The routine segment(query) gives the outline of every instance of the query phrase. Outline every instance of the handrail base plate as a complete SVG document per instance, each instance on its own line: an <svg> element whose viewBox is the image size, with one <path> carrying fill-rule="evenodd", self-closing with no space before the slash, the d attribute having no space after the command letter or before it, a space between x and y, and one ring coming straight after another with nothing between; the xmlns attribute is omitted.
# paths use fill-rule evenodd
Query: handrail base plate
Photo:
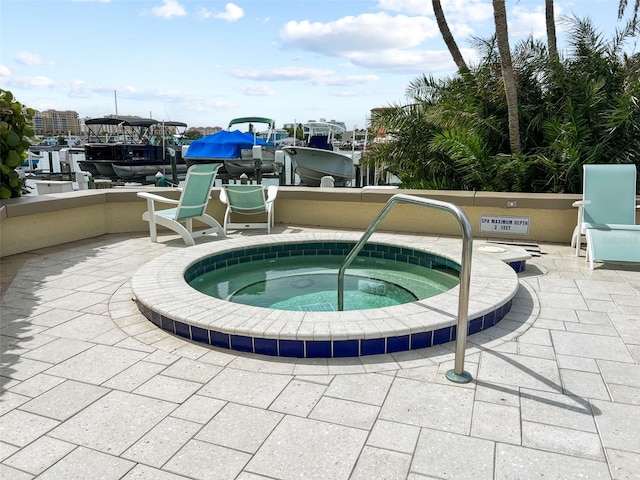
<svg viewBox="0 0 640 480"><path fill-rule="evenodd" d="M445 376L451 381L457 383L469 383L472 379L472 375L468 372L463 370L461 375L456 374L454 370L452 369L446 372Z"/></svg>

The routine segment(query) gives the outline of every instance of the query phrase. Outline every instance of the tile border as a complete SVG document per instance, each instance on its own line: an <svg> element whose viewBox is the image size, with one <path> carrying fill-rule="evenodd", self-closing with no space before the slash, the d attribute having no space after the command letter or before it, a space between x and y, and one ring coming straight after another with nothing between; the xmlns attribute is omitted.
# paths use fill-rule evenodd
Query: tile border
<svg viewBox="0 0 640 480"><path fill-rule="evenodd" d="M458 287L431 298L407 304L368 310L340 312L291 312L234 304L202 294L189 286L184 277L186 273L205 258L236 255L238 251L246 252L283 248L285 244L304 243L354 242L360 237L357 233L338 232L334 233L295 234L244 237L224 240L171 252L144 265L132 278L132 287L138 307L143 315L158 327L183 338L221 348L274 356L306 358L330 358L384 354L430 347L456 340ZM468 334L477 333L498 323L509 311L518 286L517 270L525 269L527 255L520 249L511 249L511 256L502 254L499 260L474 249L471 279ZM410 249L427 257L432 254L441 257L451 266L459 264L460 242L453 239L437 239L412 236L375 233L370 242L390 248Z"/></svg>

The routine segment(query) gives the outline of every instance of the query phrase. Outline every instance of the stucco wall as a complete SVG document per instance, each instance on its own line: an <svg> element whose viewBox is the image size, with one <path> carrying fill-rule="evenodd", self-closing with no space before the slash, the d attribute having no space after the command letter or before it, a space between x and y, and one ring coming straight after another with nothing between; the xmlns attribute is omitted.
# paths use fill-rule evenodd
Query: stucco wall
<svg viewBox="0 0 640 480"><path fill-rule="evenodd" d="M460 206L468 216L475 236L483 238L503 238L512 240L569 243L577 218L577 209L570 206L580 195L502 193L340 188L330 189L295 187L281 187L276 201L275 224L343 228L365 229L382 209L384 203L395 193L403 193L436 199ZM136 232L148 232L148 224L140 219L146 208L146 202L136 196L137 189L111 189L82 191L20 198L3 201L0 208L0 257L109 233ZM460 235L460 229L454 217L447 212L410 205L397 205L380 226L381 230L431 234ZM484 215L525 217L529 219L529 234L516 235L499 232L494 234L480 231L480 218ZM225 207L218 201L216 189L207 212L222 223ZM152 189L156 192L178 198L178 193L170 189Z"/></svg>

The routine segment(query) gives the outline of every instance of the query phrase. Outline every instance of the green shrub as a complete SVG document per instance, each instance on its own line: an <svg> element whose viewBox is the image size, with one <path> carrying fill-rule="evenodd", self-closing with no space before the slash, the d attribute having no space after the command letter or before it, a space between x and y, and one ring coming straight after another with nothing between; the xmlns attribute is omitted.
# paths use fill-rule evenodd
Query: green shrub
<svg viewBox="0 0 640 480"><path fill-rule="evenodd" d="M28 193L26 186L16 170L25 160L30 143L26 138L33 138L33 133L31 119L35 113L33 109L25 107L15 99L11 92L0 89L0 199L20 197L24 193Z"/></svg>

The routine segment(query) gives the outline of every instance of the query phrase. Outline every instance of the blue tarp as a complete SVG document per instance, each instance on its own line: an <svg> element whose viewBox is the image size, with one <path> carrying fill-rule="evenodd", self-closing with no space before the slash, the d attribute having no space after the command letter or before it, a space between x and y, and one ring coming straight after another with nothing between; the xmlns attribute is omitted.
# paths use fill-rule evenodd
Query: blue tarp
<svg viewBox="0 0 640 480"><path fill-rule="evenodd" d="M237 130L229 131L223 130L214 134L192 141L185 155L185 158L241 158L241 149L250 149L254 144L261 145L268 145L265 141L259 138L254 138L253 133L244 133Z"/></svg>

